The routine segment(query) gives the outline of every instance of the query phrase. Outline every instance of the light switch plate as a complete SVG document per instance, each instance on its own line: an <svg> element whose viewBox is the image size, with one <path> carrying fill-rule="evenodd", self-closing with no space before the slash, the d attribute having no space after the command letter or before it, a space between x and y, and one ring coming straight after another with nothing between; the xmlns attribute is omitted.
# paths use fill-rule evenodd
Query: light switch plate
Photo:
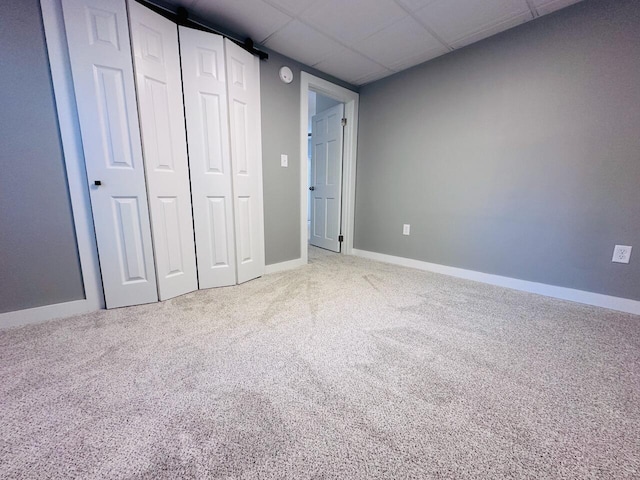
<svg viewBox="0 0 640 480"><path fill-rule="evenodd" d="M403 230L402 234L407 236L410 235L410 224L404 224L403 226Z"/></svg>
<svg viewBox="0 0 640 480"><path fill-rule="evenodd" d="M281 154L281 167L288 167L288 155L286 154Z"/></svg>
<svg viewBox="0 0 640 480"><path fill-rule="evenodd" d="M614 249L613 257L611 262L628 264L630 262L630 258L632 246L616 245Z"/></svg>

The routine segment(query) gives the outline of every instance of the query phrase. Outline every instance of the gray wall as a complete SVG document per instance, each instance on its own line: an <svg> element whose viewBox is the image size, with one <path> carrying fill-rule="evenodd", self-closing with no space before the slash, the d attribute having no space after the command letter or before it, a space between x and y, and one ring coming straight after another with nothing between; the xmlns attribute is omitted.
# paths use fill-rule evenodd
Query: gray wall
<svg viewBox="0 0 640 480"><path fill-rule="evenodd" d="M342 102L318 93L316 95L316 113L320 113Z"/></svg>
<svg viewBox="0 0 640 480"><path fill-rule="evenodd" d="M605 1L588 0L361 89L355 230L355 248L516 278L640 300L640 2L633 0ZM611 264L612 251L615 244L636 245L629 265ZM401 236L402 223L411 223L411 236Z"/></svg>
<svg viewBox="0 0 640 480"><path fill-rule="evenodd" d="M261 62L261 90L263 170L266 263L267 265L300 258L300 106L300 74L302 70L350 89L355 90L353 86L321 73L274 52L270 52L269 60ZM283 83L279 78L278 71L283 64L289 66L294 74L294 81L290 84ZM280 167L280 157L283 153L288 155L288 168Z"/></svg>
<svg viewBox="0 0 640 480"><path fill-rule="evenodd" d="M84 299L84 293L58 127L39 5L38 0L25 0L18 2L5 2L0 18L0 130L2 137L0 187L0 312L4 312L75 300Z"/></svg>

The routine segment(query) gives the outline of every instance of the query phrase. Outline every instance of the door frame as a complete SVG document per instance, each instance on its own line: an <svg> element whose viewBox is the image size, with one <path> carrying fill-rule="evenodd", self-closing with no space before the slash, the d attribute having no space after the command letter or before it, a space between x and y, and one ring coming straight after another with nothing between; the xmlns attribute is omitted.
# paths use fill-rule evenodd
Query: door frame
<svg viewBox="0 0 640 480"><path fill-rule="evenodd" d="M358 120L359 100L359 94L303 71L301 75L300 116L300 137L301 141L300 156L300 232L301 264L308 264L308 240L307 236L308 190L308 92L311 90L344 103L344 113L347 123L344 130L342 172L341 231L344 238L341 249L341 254L353 255L356 168Z"/></svg>

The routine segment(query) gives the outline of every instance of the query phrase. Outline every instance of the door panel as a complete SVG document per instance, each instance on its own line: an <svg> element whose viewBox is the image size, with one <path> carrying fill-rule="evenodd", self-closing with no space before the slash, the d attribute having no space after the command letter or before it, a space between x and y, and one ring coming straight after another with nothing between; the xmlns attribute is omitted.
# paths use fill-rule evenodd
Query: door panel
<svg viewBox="0 0 640 480"><path fill-rule="evenodd" d="M223 140L222 135L224 132L221 122L224 116L220 103L221 99L219 95L214 95L200 92L201 102L201 124L204 135L203 139L204 143L203 149L206 157L207 172L222 175L229 172L225 172L225 163L228 164L228 149L223 149ZM224 150L227 150L227 157L225 160L225 155Z"/></svg>
<svg viewBox="0 0 640 480"><path fill-rule="evenodd" d="M144 155L156 265L159 299L164 300L196 290L198 286L189 174L183 104L177 25L134 1L129 1L129 7Z"/></svg>
<svg viewBox="0 0 640 480"><path fill-rule="evenodd" d="M164 234L163 243L168 247L165 249L166 255L166 278L184 274L184 260L182 254L181 236L175 233L180 231L181 208L177 197L158 197L161 208L159 213L161 224L160 233Z"/></svg>
<svg viewBox="0 0 640 480"><path fill-rule="evenodd" d="M237 242L237 262L238 284L263 275L265 266L264 251L264 232L262 194L261 116L260 107L260 82L259 59L225 38L225 57L227 66L230 127L234 208L236 216L235 231Z"/></svg>
<svg viewBox="0 0 640 480"><path fill-rule="evenodd" d="M251 197L241 197L237 199L238 208L237 217L239 235L238 233L239 262L244 263L253 261L253 256L251 232L252 221L251 210Z"/></svg>
<svg viewBox="0 0 640 480"><path fill-rule="evenodd" d="M341 123L344 113L344 105L340 104L316 115L312 119L312 137L311 184L313 188L311 199L313 207L311 211L311 232L310 243L316 246L339 252L340 246L339 238L341 217L342 161L343 139L343 128Z"/></svg>
<svg viewBox="0 0 640 480"><path fill-rule="evenodd" d="M199 288L209 288L236 284L236 273L233 207L226 84L223 41L221 36L179 26L184 98L191 177L193 212L198 266Z"/></svg>
<svg viewBox="0 0 640 480"><path fill-rule="evenodd" d="M232 130L232 143L234 155L233 159L236 171L238 175L249 175L247 136L248 132L247 111L247 105L241 102L234 100L233 105L233 112L234 124Z"/></svg>
<svg viewBox="0 0 640 480"><path fill-rule="evenodd" d="M324 238L325 234L326 222L326 216L325 214L326 210L326 206L323 198L319 198L314 195L312 199L313 200L312 221L313 228L312 233L312 238Z"/></svg>
<svg viewBox="0 0 640 480"><path fill-rule="evenodd" d="M211 262L209 268L214 269L223 269L227 267L231 264L230 251L228 243L228 230L227 226L229 222L227 215L228 209L228 200L224 197L208 197L209 217L209 228L210 240L209 244L210 250L210 257Z"/></svg>
<svg viewBox="0 0 640 480"><path fill-rule="evenodd" d="M140 111L145 163L148 172L160 171L175 172L174 151L171 123L171 112L169 106L169 94L166 83L149 77L140 78L145 84L138 86L139 104L146 106L145 111Z"/></svg>
<svg viewBox="0 0 640 480"><path fill-rule="evenodd" d="M122 70L99 66L94 67L97 86L97 112L105 153L108 160L108 166L112 168L134 168L131 149L132 141L130 134L130 126L128 122L124 82Z"/></svg>
<svg viewBox="0 0 640 480"><path fill-rule="evenodd" d="M113 202L115 221L114 223L118 239L118 247L119 253L118 257L122 263L121 268L123 275L122 282L124 284L143 281L147 281L144 259L144 251L143 241L141 234L139 206L137 197L112 197Z"/></svg>
<svg viewBox="0 0 640 480"><path fill-rule="evenodd" d="M88 179L91 185L90 192L102 277L107 308L154 302L158 300L140 136L125 0L62 0L63 12ZM101 186L93 186L94 181L100 180Z"/></svg>

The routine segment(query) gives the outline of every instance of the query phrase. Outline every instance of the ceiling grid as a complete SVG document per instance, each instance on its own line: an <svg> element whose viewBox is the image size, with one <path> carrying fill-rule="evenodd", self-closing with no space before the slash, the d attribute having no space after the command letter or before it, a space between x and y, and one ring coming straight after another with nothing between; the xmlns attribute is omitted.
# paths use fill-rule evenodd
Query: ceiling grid
<svg viewBox="0 0 640 480"><path fill-rule="evenodd" d="M157 0L173 7L183 6L199 17L253 39L257 43L355 85L363 85L424 62L580 1L576 0L298 0Z"/></svg>

